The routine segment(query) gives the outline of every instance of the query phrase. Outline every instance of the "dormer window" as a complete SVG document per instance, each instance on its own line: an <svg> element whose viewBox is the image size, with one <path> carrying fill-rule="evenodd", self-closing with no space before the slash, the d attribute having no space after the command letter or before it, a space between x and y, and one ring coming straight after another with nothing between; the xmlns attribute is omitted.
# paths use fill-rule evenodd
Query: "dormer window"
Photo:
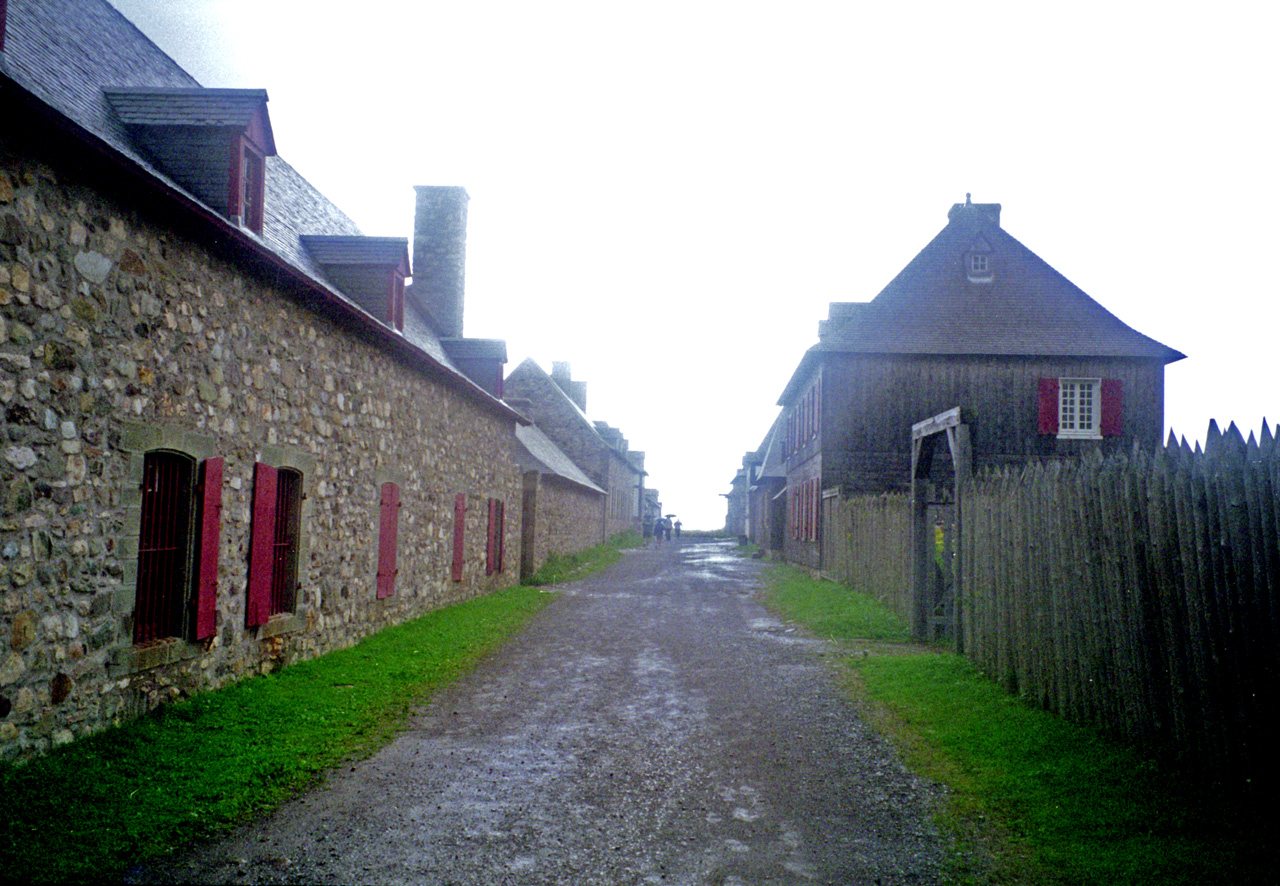
<svg viewBox="0 0 1280 886"><path fill-rule="evenodd" d="M993 278L993 264L991 247L984 237L979 236L973 243L965 256L965 266L967 278L970 282L981 283L990 282Z"/></svg>
<svg viewBox="0 0 1280 886"><path fill-rule="evenodd" d="M238 139L239 154L240 158L238 173L233 183L233 204L230 209L229 216L245 228L258 234L262 232L264 209L265 175L265 157L246 139Z"/></svg>
<svg viewBox="0 0 1280 886"><path fill-rule="evenodd" d="M260 235L263 226L265 189L265 158L276 154L266 103L267 95L264 90L194 88L161 88L105 89L106 97L138 149L168 177L230 221Z"/></svg>
<svg viewBox="0 0 1280 886"><path fill-rule="evenodd" d="M407 238L388 238L351 235L301 235L301 242L320 267L324 277L348 298L391 328L403 331L405 320L405 283L409 270Z"/></svg>

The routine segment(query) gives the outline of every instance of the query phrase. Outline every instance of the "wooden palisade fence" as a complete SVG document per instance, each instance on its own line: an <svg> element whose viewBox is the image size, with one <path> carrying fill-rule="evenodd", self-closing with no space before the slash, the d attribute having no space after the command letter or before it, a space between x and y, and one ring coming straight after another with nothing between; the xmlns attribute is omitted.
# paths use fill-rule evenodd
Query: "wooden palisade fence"
<svg viewBox="0 0 1280 886"><path fill-rule="evenodd" d="M827 577L879 598L897 613L905 617L911 610L911 497L904 493L887 493L882 495L824 499L823 572Z"/></svg>
<svg viewBox="0 0 1280 886"><path fill-rule="evenodd" d="M1211 423L1203 451L1172 438L1157 452L1052 461L980 474L965 485L961 535L961 645L967 657L1010 690L1072 721L1092 724L1126 742L1155 751L1209 780L1238 789L1275 781L1277 771L1273 717L1280 698L1280 443L1264 423L1261 438L1245 441L1233 424L1224 435ZM907 541L911 502L883 496L842 502L828 511L851 546L832 576L861 588L891 588L883 597L904 617L910 614Z"/></svg>

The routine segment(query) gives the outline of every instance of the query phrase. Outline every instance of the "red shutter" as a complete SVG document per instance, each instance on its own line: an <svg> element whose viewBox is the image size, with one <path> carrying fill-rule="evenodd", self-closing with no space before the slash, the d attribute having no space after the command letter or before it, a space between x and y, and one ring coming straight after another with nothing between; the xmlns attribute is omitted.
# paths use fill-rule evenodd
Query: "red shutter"
<svg viewBox="0 0 1280 886"><path fill-rule="evenodd" d="M389 482L383 484L381 490L379 540L379 549L376 596L380 599L390 596L394 593L397 571L398 516L400 508L399 488L397 484Z"/></svg>
<svg viewBox="0 0 1280 886"><path fill-rule="evenodd" d="M1059 429L1059 383L1057 378L1040 378L1039 383L1039 405L1038 409L1039 421L1039 434L1057 434Z"/></svg>
<svg viewBox="0 0 1280 886"><path fill-rule="evenodd" d="M452 581L461 581L463 577L463 570L465 551L465 532L466 498L465 494L459 492L455 498Z"/></svg>
<svg viewBox="0 0 1280 886"><path fill-rule="evenodd" d="M493 498L488 498L488 511L486 545L486 575L492 575L495 570L495 561L496 557L495 540L496 506L497 500Z"/></svg>
<svg viewBox="0 0 1280 886"><path fill-rule="evenodd" d="M1100 430L1102 436L1121 436L1123 427L1122 384L1120 379L1101 379L1101 413Z"/></svg>
<svg viewBox="0 0 1280 886"><path fill-rule="evenodd" d="M277 479L277 470L269 465L255 463L248 584L246 599L246 624L251 627L263 624L269 621L274 558L275 522Z"/></svg>
<svg viewBox="0 0 1280 886"><path fill-rule="evenodd" d="M496 539L497 554L496 571L500 573L504 571L505 526L505 503L500 500L497 503L497 516Z"/></svg>
<svg viewBox="0 0 1280 886"><path fill-rule="evenodd" d="M220 522L222 503L224 458L218 457L207 459L203 464L199 499L200 505L200 529L197 566L198 578L196 597L196 624L195 637L198 641L213 636L216 629L217 584L219 560Z"/></svg>

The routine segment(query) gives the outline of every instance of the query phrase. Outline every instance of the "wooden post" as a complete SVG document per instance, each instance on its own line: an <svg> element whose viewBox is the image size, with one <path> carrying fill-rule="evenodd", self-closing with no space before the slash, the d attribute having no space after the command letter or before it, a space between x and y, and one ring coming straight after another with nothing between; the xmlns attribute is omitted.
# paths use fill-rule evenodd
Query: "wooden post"
<svg viewBox="0 0 1280 886"><path fill-rule="evenodd" d="M934 541L932 529L928 524L928 481L937 434L946 433L952 457L956 526L953 549L958 552L960 540L960 491L961 473L967 480L971 470L971 449L968 428L961 424L961 408L957 406L912 426L912 596L913 636L919 642L933 640L931 580L934 563ZM953 628L958 647L962 647L958 617L960 592L958 562L953 561L953 610L957 615Z"/></svg>

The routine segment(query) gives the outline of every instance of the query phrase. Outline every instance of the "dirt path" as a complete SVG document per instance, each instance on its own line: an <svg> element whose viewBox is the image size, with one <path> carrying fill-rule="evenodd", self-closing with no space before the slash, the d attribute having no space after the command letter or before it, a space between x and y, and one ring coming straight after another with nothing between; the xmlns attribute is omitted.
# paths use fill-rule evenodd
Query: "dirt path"
<svg viewBox="0 0 1280 886"><path fill-rule="evenodd" d="M148 880L230 883L595 884L920 884L937 882L946 849L929 816L937 794L903 769L886 743L869 731L843 696L821 643L790 631L752 601L762 564L732 556L723 544L688 542L630 553L608 573L560 589L560 596L514 641L451 689L434 697L393 744L219 845L199 849L170 872L146 871Z"/></svg>

